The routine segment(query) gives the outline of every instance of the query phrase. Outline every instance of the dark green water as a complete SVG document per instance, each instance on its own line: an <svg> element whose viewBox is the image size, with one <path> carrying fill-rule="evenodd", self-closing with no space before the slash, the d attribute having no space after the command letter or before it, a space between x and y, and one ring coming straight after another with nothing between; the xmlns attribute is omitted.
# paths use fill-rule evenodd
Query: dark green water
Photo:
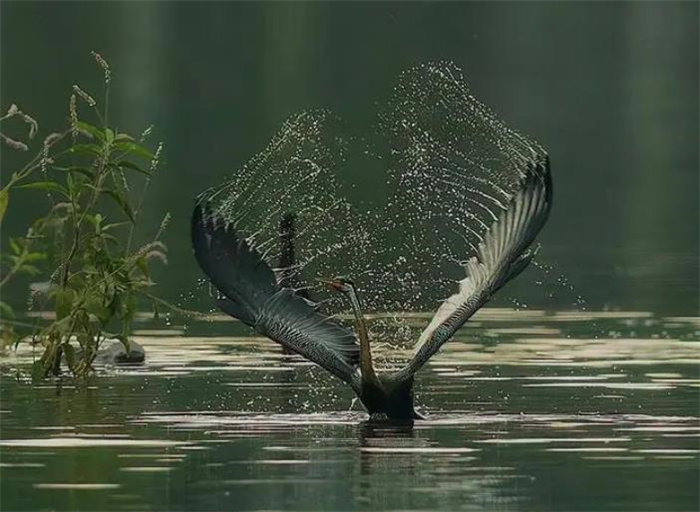
<svg viewBox="0 0 700 512"><path fill-rule="evenodd" d="M540 237L543 247L539 257L573 282L592 308L616 308L696 315L700 309L700 243L698 131L698 6L697 2L244 2L3 2L0 6L0 89L3 106L13 102L36 116L47 133L65 123L72 83L98 95L102 75L88 52L102 51L113 67L112 116L121 128L138 133L153 122L155 138L165 140L165 167L152 183L143 216L145 237L152 235L166 210L173 214L166 238L170 250L168 268L155 275L163 294L175 300L201 277L188 246L188 222L196 194L218 183L260 151L288 116L315 107L329 108L351 122L363 123L373 115L372 103L387 98L401 71L429 60L449 60L463 69L475 96L489 106L511 126L541 142L551 155L555 191L553 213ZM32 214L29 192L17 193L2 233L22 233ZM542 292L520 279L508 291L542 308ZM375 170L360 166L353 170L360 195L372 199L377 187L363 185ZM545 307L571 308L571 302L564 298ZM13 161L5 150L3 175ZM24 290L20 290L16 302L24 303Z"/></svg>
<svg viewBox="0 0 700 512"><path fill-rule="evenodd" d="M693 510L697 509L700 442L698 350L699 318L656 317L644 312L583 314L486 309L419 374L417 401L430 418L410 428L368 425L366 415L352 405L352 393L298 357L285 355L266 339L229 336L240 329L231 321L190 326L186 336L179 330L142 330L137 338L150 354L145 367L105 370L84 385L48 383L37 387L14 379L10 364L32 359L27 350L6 361L3 378L0 505L3 510Z"/></svg>
<svg viewBox="0 0 700 512"><path fill-rule="evenodd" d="M0 510L697 510L699 498L700 392L699 352L700 324L698 124L698 4L693 2L197 2L1 2L0 7L0 107L15 103L37 117L46 133L64 123L72 83L97 92L101 77L88 52L101 51L115 68L112 102L118 126L137 132L154 122L157 137L166 142L166 166L152 184L144 218L155 229L165 210L174 216L167 234L170 265L155 276L161 293L174 301L190 295L201 275L190 252L187 227L195 196L258 153L289 114L325 106L360 124L371 115L371 103L386 96L403 69L430 60L451 60L464 69L475 95L515 128L541 141L552 157L555 193L553 214L539 239L547 274L531 269L501 292L492 305L508 308L516 301L530 306L524 310L490 309L479 314L418 376L418 401L430 418L411 429L370 426L347 390L315 368L228 322L196 323L186 327L143 324L137 338L149 353L145 367L102 370L85 384L69 381L33 386L23 377L32 356L26 347L2 356L0 435ZM37 206L27 191L14 195L1 237L22 233ZM359 194L371 199L376 190L363 184L371 169L354 169ZM18 161L2 148L1 184ZM26 282L2 299L24 305Z"/></svg>

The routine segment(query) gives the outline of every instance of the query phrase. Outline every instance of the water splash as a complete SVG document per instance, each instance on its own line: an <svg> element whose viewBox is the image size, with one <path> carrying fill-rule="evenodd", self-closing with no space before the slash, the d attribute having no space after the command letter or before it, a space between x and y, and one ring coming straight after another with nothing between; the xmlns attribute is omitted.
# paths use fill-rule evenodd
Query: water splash
<svg viewBox="0 0 700 512"><path fill-rule="evenodd" d="M465 277L464 263L475 253L487 230L507 204L523 176L527 163L545 154L541 146L511 129L472 95L459 68L447 62L421 65L404 72L388 98L377 105L375 118L366 126L353 126L325 110L304 112L289 119L268 146L222 185L203 194L216 213L244 235L280 277L311 293L327 314L337 314L349 310L344 298L327 293L313 280L338 275L350 276L363 296L366 312L407 311L435 311L440 301L454 291L456 281ZM415 340L422 325L388 317L371 324L373 339L392 343ZM297 260L293 267L281 268L280 223L291 214L296 222L295 248Z"/></svg>

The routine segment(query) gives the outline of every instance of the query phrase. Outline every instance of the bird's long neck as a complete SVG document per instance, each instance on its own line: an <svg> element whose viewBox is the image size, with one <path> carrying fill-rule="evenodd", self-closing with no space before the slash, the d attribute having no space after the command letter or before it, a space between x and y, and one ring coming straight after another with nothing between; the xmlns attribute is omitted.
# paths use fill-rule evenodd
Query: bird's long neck
<svg viewBox="0 0 700 512"><path fill-rule="evenodd" d="M358 335L360 339L360 365L362 377L370 381L375 384L380 384L373 367L367 327L362 310L359 298L353 286L348 293L354 313Z"/></svg>

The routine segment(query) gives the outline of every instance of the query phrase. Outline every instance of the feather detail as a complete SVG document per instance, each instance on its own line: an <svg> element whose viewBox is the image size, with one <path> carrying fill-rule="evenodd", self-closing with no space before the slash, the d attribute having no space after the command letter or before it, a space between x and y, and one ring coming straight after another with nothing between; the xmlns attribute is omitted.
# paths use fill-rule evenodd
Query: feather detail
<svg viewBox="0 0 700 512"><path fill-rule="evenodd" d="M552 202L552 189L548 158L544 157L529 166L519 188L504 211L500 214L480 243L476 254L465 263L466 277L459 282L458 292L446 299L439 308L418 341L416 354L407 367L399 373L406 377L413 374L448 341L463 324L490 299L494 293L526 268L534 255L535 251L526 251L543 226L549 214Z"/></svg>
<svg viewBox="0 0 700 512"><path fill-rule="evenodd" d="M332 319L318 312L314 303L298 295L291 289L278 285L273 271L260 255L258 251L229 224L210 212L204 204L197 204L192 219L192 240L195 256L201 268L222 296L217 299L217 305L226 313L252 327L258 332L316 363L346 382L351 382L355 367L359 360L359 346L352 332Z"/></svg>

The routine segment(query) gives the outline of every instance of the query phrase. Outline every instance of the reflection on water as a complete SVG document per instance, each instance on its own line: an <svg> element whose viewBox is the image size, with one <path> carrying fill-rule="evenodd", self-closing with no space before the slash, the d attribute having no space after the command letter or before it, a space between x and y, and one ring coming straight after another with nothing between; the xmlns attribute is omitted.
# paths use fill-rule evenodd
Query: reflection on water
<svg viewBox="0 0 700 512"><path fill-rule="evenodd" d="M208 510L505 510L516 509L691 510L698 504L698 446L700 442L698 318L660 318L644 312L546 312L486 309L418 375L417 403L429 417L412 428L370 423L343 386L300 358L286 354L264 339L252 337L235 322L206 322L166 331L143 323L135 338L147 349L147 365L105 369L85 383L69 381L31 386L24 373L32 357L29 348L2 358L1 509ZM392 347L391 362L409 355L410 346ZM379 345L379 356L388 356L388 345ZM426 322L422 315L412 315L412 321Z"/></svg>

